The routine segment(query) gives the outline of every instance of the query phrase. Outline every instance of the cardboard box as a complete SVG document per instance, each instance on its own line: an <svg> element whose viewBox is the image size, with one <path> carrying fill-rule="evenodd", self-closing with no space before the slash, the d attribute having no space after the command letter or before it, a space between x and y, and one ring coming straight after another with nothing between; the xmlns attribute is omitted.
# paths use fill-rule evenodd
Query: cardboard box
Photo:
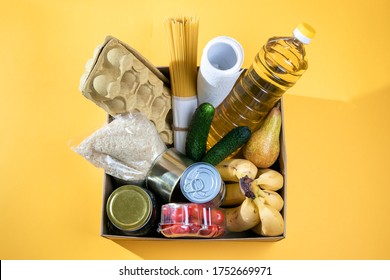
<svg viewBox="0 0 390 280"><path fill-rule="evenodd" d="M242 233L229 233L219 238L211 239L207 239L201 238L197 239L191 238L185 238L185 239L193 241L246 241L278 241L284 239L286 236L286 201L287 179L286 153L285 142L284 123L283 104L283 100L281 100L282 123L281 136L280 134L281 147L280 156L272 168L280 172L284 177L284 186L278 193L284 198L284 206L281 212L285 222L284 232L281 236L271 237L267 237L259 236L251 231L247 231ZM139 240L172 241L183 240L184 238L176 239L177 238L166 238L159 234L143 237L137 237L117 235L111 233L108 227L109 222L105 208L109 196L113 190L121 185L109 175L105 174L103 182L103 199L102 208L101 231L101 236L109 239L118 240ZM165 76L169 78L169 69L166 67L158 68Z"/></svg>

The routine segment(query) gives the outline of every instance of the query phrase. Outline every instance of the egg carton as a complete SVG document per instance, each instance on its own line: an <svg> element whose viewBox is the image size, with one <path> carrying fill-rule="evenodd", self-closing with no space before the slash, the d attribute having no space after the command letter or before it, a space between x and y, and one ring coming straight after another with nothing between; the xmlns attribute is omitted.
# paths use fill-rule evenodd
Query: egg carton
<svg viewBox="0 0 390 280"><path fill-rule="evenodd" d="M85 67L85 71L81 78L80 85L80 90L84 96L105 110L109 115L113 116L132 111L136 111L144 113L149 120L153 122L162 140L167 144L173 144L173 135L171 127L172 119L172 96L169 81L162 73L137 51L119 40L111 36L107 36L103 44L98 45L95 50L92 58L88 60Z"/></svg>

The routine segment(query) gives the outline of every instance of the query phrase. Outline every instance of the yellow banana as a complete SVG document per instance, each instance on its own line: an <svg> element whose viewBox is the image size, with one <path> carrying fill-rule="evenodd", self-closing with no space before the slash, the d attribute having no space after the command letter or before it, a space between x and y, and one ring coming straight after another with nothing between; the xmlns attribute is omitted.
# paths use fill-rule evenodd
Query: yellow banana
<svg viewBox="0 0 390 280"><path fill-rule="evenodd" d="M262 189L265 190L277 191L283 187L284 181L283 175L277 171L270 169L259 169L257 174L258 178L254 180L254 183Z"/></svg>
<svg viewBox="0 0 390 280"><path fill-rule="evenodd" d="M284 230L284 220L280 212L265 203L263 199L259 197L257 197L253 200L256 205L259 211L261 223L260 223L251 229L259 235L266 236L277 236L283 234Z"/></svg>
<svg viewBox="0 0 390 280"><path fill-rule="evenodd" d="M283 203L275 193L271 195L276 199L272 200L270 196L257 185L256 186L255 181L250 182L250 187L253 193L253 201L257 208L260 217L261 223L256 226L252 229L255 232L260 235L267 236L276 236L281 235L284 231L284 220L282 216L278 210L274 208L272 204L278 208L284 207L279 204Z"/></svg>
<svg viewBox="0 0 390 280"><path fill-rule="evenodd" d="M229 184L225 184L226 190L226 192L224 200L221 206L225 207L228 206L235 206L239 205L244 201L246 197L245 196L241 190L239 183L227 183Z"/></svg>
<svg viewBox="0 0 390 280"><path fill-rule="evenodd" d="M284 201L283 199L277 192L269 190L263 190L259 187L257 187L257 193L260 197L264 198L265 204L266 204L272 207L278 211L281 211L284 205Z"/></svg>
<svg viewBox="0 0 390 280"><path fill-rule="evenodd" d="M240 187L240 183L228 183L225 185L226 189L226 194L223 202L221 206L225 207L228 206L236 206L242 203L246 198L243 192ZM265 201L265 203L271 206L280 212L284 205L284 201L280 194L274 191L268 190L262 190L259 186L254 186L258 196L263 197Z"/></svg>
<svg viewBox="0 0 390 280"><path fill-rule="evenodd" d="M240 178L240 187L247 198L246 198L244 202L249 200L254 204L256 209L259 216L260 223L259 223L251 229L258 234L264 236L277 236L283 234L284 230L284 220L280 212L273 207L267 204L266 199L268 199L268 203L275 203L269 197L267 193L260 188L253 179L246 177ZM279 203L276 207L280 208Z"/></svg>
<svg viewBox="0 0 390 280"><path fill-rule="evenodd" d="M239 179L245 176L247 176L252 179L256 177L258 169L251 161L244 159L226 159L215 166L221 176L222 180L232 182L239 182Z"/></svg>
<svg viewBox="0 0 390 280"><path fill-rule="evenodd" d="M245 198L241 205L234 208L230 208L226 209L225 215L226 219L226 227L228 231L233 232L242 232L250 229L256 226L260 221L260 216L257 208L253 202L252 198Z"/></svg>

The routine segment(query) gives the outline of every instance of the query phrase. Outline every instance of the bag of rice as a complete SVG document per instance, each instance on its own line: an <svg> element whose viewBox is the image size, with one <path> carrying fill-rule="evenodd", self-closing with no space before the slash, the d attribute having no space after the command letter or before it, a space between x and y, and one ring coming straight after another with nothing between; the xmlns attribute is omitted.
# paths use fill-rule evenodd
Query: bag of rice
<svg viewBox="0 0 390 280"><path fill-rule="evenodd" d="M93 133L93 134L81 142L74 150L74 151L82 156L97 167L104 169L106 173L112 176L125 181L136 181L145 180L147 173L156 157L166 150L166 146L160 137L155 126L146 116L139 112L134 112L116 116L114 120Z"/></svg>

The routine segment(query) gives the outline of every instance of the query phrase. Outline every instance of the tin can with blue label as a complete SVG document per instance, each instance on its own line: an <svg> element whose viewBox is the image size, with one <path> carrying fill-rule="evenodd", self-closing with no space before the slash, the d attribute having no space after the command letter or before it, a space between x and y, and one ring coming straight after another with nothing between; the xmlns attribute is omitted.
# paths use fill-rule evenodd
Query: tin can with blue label
<svg viewBox="0 0 390 280"><path fill-rule="evenodd" d="M225 198L226 190L224 182L221 177L217 169L213 165L203 162L198 162L187 167L181 177L180 181L180 185L181 191L185 198L194 203L209 204L216 207L220 206Z"/></svg>

